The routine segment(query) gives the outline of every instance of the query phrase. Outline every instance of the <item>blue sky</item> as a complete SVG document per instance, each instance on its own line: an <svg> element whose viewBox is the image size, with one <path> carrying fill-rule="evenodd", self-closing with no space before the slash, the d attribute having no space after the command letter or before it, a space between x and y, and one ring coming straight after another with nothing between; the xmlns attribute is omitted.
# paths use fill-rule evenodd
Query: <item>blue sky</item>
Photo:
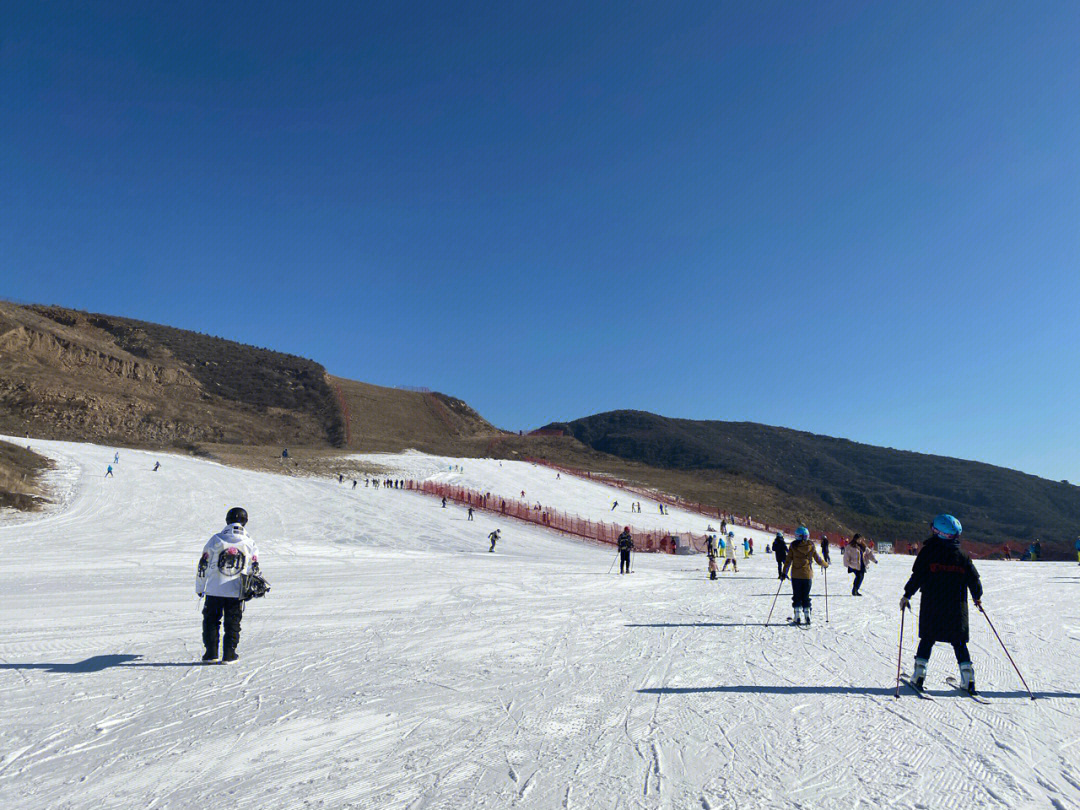
<svg viewBox="0 0 1080 810"><path fill-rule="evenodd" d="M579 3L7 3L0 43L0 296L148 319L312 357L339 375L386 385L422 385L462 397L501 427L520 429L622 407L690 418L761 421L894 447L984 460L1057 479L1080 477L1080 3L785 3L755 2Z"/></svg>

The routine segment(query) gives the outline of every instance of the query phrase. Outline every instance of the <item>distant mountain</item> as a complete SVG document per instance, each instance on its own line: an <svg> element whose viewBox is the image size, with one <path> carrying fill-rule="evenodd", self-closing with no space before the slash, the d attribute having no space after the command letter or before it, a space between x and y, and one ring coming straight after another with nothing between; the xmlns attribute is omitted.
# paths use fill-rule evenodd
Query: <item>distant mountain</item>
<svg viewBox="0 0 1080 810"><path fill-rule="evenodd" d="M813 502L842 524L880 539L923 539L928 521L939 512L952 512L962 521L969 540L994 545L1010 542L1015 549L1037 538L1058 557L1071 556L1072 543L1080 530L1080 487L974 461L895 450L783 428L747 422L698 421L668 418L640 411L615 411L550 425L546 429L562 429L595 450L656 467L679 470L709 470L744 476L806 502Z"/></svg>
<svg viewBox="0 0 1080 810"><path fill-rule="evenodd" d="M331 377L322 365L308 359L158 324L49 306L23 306L0 301L0 433L149 447L167 446L204 452L207 445L297 446L373 450L399 450L407 447L449 453L463 443L482 448L488 436L502 435L462 401L440 394L397 390Z"/></svg>

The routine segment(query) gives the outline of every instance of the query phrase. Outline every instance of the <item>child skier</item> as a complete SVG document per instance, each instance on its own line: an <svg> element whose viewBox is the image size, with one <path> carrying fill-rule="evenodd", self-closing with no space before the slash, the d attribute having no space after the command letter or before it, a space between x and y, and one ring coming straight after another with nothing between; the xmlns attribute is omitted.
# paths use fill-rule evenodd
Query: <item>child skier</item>
<svg viewBox="0 0 1080 810"><path fill-rule="evenodd" d="M969 634L967 595L969 590L975 606L981 608L982 586L979 576L969 555L960 548L961 524L954 516L943 514L936 517L931 525L932 535L924 544L913 565L912 574L904 589L904 594L900 602L901 610L907 609L914 592L922 590L922 597L919 615L919 642L912 679L914 685L921 689L924 684L929 657L936 641L948 642L953 646L959 667L961 688L975 695L975 675L967 645Z"/></svg>
<svg viewBox="0 0 1080 810"><path fill-rule="evenodd" d="M744 559L748 559L750 555L750 545L749 538L744 537L743 543Z"/></svg>
<svg viewBox="0 0 1080 810"><path fill-rule="evenodd" d="M617 543L620 559L620 574L631 573L631 553L634 547L632 537L628 526L627 525L617 539Z"/></svg>
<svg viewBox="0 0 1080 810"><path fill-rule="evenodd" d="M243 508L233 507L226 515L226 527L211 538L205 545L197 567L196 592L200 597L205 596L203 612L203 639L205 650L202 661L218 660L219 628L224 615L224 648L221 660L226 663L237 660L236 649L238 645L243 607L241 588L243 575L260 573L255 541L246 533L247 513Z"/></svg>
<svg viewBox="0 0 1080 810"><path fill-rule="evenodd" d="M716 537L707 534L706 538L708 561L708 566L709 578L713 580L717 579L718 569L717 558Z"/></svg>
<svg viewBox="0 0 1080 810"><path fill-rule="evenodd" d="M794 624L810 625L812 608L810 595L813 577L812 563L816 563L824 569L829 566L819 555L809 536L809 530L804 526L799 526L796 531L796 538L789 548L780 579L785 580L790 572L793 594Z"/></svg>
<svg viewBox="0 0 1080 810"><path fill-rule="evenodd" d="M488 552L494 552L496 547L496 543L500 536L500 531L496 529L488 535L489 540L491 541L491 545Z"/></svg>
<svg viewBox="0 0 1080 810"><path fill-rule="evenodd" d="M737 573L737 561L735 553L735 537L734 532L729 532L725 544L725 560L722 571L726 571L729 564L733 565L734 572Z"/></svg>
<svg viewBox="0 0 1080 810"><path fill-rule="evenodd" d="M473 521L474 517L474 510L471 506L468 508L467 515L467 520L469 521Z"/></svg>
<svg viewBox="0 0 1080 810"><path fill-rule="evenodd" d="M107 471L104 477L106 478L111 477L113 477L113 468L111 464L107 466Z"/></svg>

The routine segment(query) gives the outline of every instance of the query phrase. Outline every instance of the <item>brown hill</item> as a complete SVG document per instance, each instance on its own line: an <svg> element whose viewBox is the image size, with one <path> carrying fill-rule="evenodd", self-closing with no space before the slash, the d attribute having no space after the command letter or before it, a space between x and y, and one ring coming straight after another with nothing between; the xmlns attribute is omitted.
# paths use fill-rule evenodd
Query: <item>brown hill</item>
<svg viewBox="0 0 1080 810"><path fill-rule="evenodd" d="M40 482L41 473L52 465L48 460L30 451L7 442L0 442L0 508L13 508L21 510L32 510L42 505L46 499L46 494Z"/></svg>
<svg viewBox="0 0 1080 810"><path fill-rule="evenodd" d="M399 390L333 377L315 361L201 334L132 319L45 306L23 306L0 301L0 433L146 447L173 447L240 460L258 455L278 455L281 447L318 448L323 452L420 450L474 456L503 434L462 401L439 393Z"/></svg>

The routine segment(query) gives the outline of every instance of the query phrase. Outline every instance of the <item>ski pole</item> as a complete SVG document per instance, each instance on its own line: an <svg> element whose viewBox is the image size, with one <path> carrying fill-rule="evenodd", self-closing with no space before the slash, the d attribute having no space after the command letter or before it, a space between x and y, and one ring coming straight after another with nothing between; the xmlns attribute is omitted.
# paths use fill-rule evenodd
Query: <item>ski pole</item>
<svg viewBox="0 0 1080 810"><path fill-rule="evenodd" d="M1001 645L1014 669L1028 692L1031 699L1035 701L1035 696L1031 691L1016 664L986 612L980 603L977 607L987 620L995 636Z"/></svg>
<svg viewBox="0 0 1080 810"><path fill-rule="evenodd" d="M901 608L901 620L899 641L898 660L896 682L896 687L894 697L899 699L900 693L900 679L902 656L902 652L904 629L905 609Z"/></svg>
<svg viewBox="0 0 1080 810"><path fill-rule="evenodd" d="M775 605L783 585L783 578L781 581L769 612L768 617L766 623L768 627L771 620L771 616L775 607Z"/></svg>
<svg viewBox="0 0 1080 810"><path fill-rule="evenodd" d="M612 572L615 562L619 559L619 555L620 553L617 549L615 558L609 568L608 575Z"/></svg>
<svg viewBox="0 0 1080 810"><path fill-rule="evenodd" d="M828 596L827 575L827 566L822 569L824 577L825 605L826 624L829 622Z"/></svg>

